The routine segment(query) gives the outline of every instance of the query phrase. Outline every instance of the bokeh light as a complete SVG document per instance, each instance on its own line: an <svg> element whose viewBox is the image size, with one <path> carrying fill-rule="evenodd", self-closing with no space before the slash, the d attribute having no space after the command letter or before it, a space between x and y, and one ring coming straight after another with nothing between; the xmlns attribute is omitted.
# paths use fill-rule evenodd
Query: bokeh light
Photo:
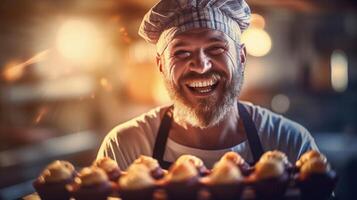
<svg viewBox="0 0 357 200"><path fill-rule="evenodd" d="M333 89L338 92L342 92L346 90L348 85L348 63L346 54L341 50L334 50L331 56L331 84Z"/></svg>
<svg viewBox="0 0 357 200"><path fill-rule="evenodd" d="M245 45L248 53L249 54L256 57L260 57L265 55L270 51L272 46L272 42L270 37L268 33L265 30L256 28L248 28L242 35L242 41Z"/></svg>
<svg viewBox="0 0 357 200"><path fill-rule="evenodd" d="M251 22L250 27L252 27L260 29L264 29L265 25L265 20L263 16L259 14L255 13L251 14Z"/></svg>
<svg viewBox="0 0 357 200"><path fill-rule="evenodd" d="M81 63L91 62L95 59L98 54L102 49L102 38L100 34L97 30L98 30L93 24L86 21L76 20L70 20L63 24L59 30L57 37L57 47L59 52L66 58L74 62Z"/></svg>
<svg viewBox="0 0 357 200"><path fill-rule="evenodd" d="M167 104L172 101L171 100L168 93L166 88L164 82L160 76L156 76L155 78L154 89L152 95L154 97L155 103L157 103L159 105Z"/></svg>
<svg viewBox="0 0 357 200"><path fill-rule="evenodd" d="M274 111L278 113L286 113L289 109L290 105L290 101L288 97L286 95L282 94L278 94L273 97L271 101L271 107L273 110Z"/></svg>
<svg viewBox="0 0 357 200"><path fill-rule="evenodd" d="M49 50L45 50L43 51L38 53L31 58L27 60L24 62L20 63L17 61L12 61L6 64L3 71L2 72L2 77L5 81L10 82L14 82L18 80L23 76L26 69L26 67L27 67L35 63L41 62L42 61L47 58L48 54L51 51Z"/></svg>
<svg viewBox="0 0 357 200"><path fill-rule="evenodd" d="M25 67L26 66L21 63L19 63L15 61L11 61L4 66L4 71L3 69L1 76L2 74L2 79L3 79L8 82L13 82L19 79L23 76Z"/></svg>
<svg viewBox="0 0 357 200"><path fill-rule="evenodd" d="M156 61L155 60L156 54L156 50L155 46L144 41L139 41L134 43L133 43L130 49L129 48L130 54L130 58L134 60L139 63L152 62Z"/></svg>

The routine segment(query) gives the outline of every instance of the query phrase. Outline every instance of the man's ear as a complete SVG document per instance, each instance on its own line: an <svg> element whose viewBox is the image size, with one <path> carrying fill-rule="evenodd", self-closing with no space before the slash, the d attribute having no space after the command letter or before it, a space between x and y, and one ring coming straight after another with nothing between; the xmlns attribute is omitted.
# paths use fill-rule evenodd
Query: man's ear
<svg viewBox="0 0 357 200"><path fill-rule="evenodd" d="M161 57L158 53L156 56L156 61L157 67L158 67L160 72L162 73L163 72L163 68L162 64Z"/></svg>
<svg viewBox="0 0 357 200"><path fill-rule="evenodd" d="M241 64L245 64L246 62L246 54L247 56L246 52L246 48L244 43L243 43L241 44L240 45L240 56Z"/></svg>

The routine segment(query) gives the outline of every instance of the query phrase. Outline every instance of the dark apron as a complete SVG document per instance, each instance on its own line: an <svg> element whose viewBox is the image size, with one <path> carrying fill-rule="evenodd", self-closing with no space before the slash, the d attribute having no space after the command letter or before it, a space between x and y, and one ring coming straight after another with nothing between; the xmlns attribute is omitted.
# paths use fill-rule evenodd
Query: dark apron
<svg viewBox="0 0 357 200"><path fill-rule="evenodd" d="M238 102L238 110L240 118L238 119L243 121L244 128L248 141L249 146L253 157L253 163L250 164L255 164L260 158L263 153L264 152L255 126L250 115L244 105ZM168 162L163 159L166 147L167 139L168 138L172 120L172 114L173 106L170 106L165 113L160 125L155 143L153 151L153 158L157 159L159 163L162 168L167 169L171 166L172 163Z"/></svg>

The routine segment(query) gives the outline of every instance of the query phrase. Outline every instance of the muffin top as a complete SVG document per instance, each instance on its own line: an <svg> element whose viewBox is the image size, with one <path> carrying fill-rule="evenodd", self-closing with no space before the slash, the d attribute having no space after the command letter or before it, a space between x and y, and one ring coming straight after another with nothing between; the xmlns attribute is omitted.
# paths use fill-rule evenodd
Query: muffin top
<svg viewBox="0 0 357 200"><path fill-rule="evenodd" d="M113 172L111 171L119 169L117 162L108 157L104 157L100 159L95 161L93 164L93 165L102 169L106 172Z"/></svg>
<svg viewBox="0 0 357 200"><path fill-rule="evenodd" d="M255 168L254 175L257 180L261 180L264 179L277 177L281 176L284 172L284 167L283 163L278 161L274 159L270 159L272 160L267 160L259 161L255 166Z"/></svg>
<svg viewBox="0 0 357 200"><path fill-rule="evenodd" d="M212 172L208 177L211 183L216 184L225 184L234 183L243 179L243 177L240 170L239 169L234 163L228 160L221 160L215 164L212 170Z"/></svg>
<svg viewBox="0 0 357 200"><path fill-rule="evenodd" d="M325 173L329 171L330 170L330 166L323 158L319 157L315 157L315 158L310 159L304 163L301 167L300 172L302 174L308 174L321 173Z"/></svg>
<svg viewBox="0 0 357 200"><path fill-rule="evenodd" d="M263 161L262 162L273 159L282 163L285 165L288 165L289 163L288 159L285 153L282 152L277 150L272 150L274 151L268 151L264 153L261 157L259 161Z"/></svg>
<svg viewBox="0 0 357 200"><path fill-rule="evenodd" d="M126 189L139 189L153 186L155 184L155 180L151 177L149 170L148 172L148 167L143 164L133 164L128 168L127 173L126 175L122 176L119 180L119 184L121 188Z"/></svg>
<svg viewBox="0 0 357 200"><path fill-rule="evenodd" d="M168 174L167 177L168 180L174 182L178 182L188 180L190 179L198 176L198 172L196 168L189 162L181 162L177 163L177 161L170 169Z"/></svg>
<svg viewBox="0 0 357 200"><path fill-rule="evenodd" d="M74 175L75 170L73 165L67 161L57 160L48 165L43 171L40 176L39 179L41 182L59 182L65 180L71 179Z"/></svg>
<svg viewBox="0 0 357 200"><path fill-rule="evenodd" d="M142 164L146 166L150 171L154 170L160 167L158 161L155 159L151 157L142 155L134 161L134 164Z"/></svg>
<svg viewBox="0 0 357 200"><path fill-rule="evenodd" d="M191 155L183 155L181 156L177 159L175 163L177 164L181 164L182 163L187 162L191 164L197 168L202 167L204 167L204 165L203 161L199 158L195 156Z"/></svg>
<svg viewBox="0 0 357 200"><path fill-rule="evenodd" d="M86 167L82 169L79 173L78 177L76 179L76 183L80 184L84 186L88 186L100 184L109 181L109 179L104 170L98 167L93 166L91 167Z"/></svg>
<svg viewBox="0 0 357 200"><path fill-rule="evenodd" d="M311 150L303 154L300 158L296 163L296 166L299 168L301 168L304 164L305 163L309 160L310 160L314 158L320 158L322 161L327 162L327 160L325 156L319 152L315 150Z"/></svg>
<svg viewBox="0 0 357 200"><path fill-rule="evenodd" d="M226 153L221 157L220 161L230 161L236 165L242 165L246 163L246 162L238 153L231 151Z"/></svg>

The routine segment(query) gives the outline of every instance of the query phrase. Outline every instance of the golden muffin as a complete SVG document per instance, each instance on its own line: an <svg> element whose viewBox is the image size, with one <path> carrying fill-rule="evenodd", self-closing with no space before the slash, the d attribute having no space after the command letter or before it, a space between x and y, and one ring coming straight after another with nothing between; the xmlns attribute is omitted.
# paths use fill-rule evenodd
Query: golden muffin
<svg viewBox="0 0 357 200"><path fill-rule="evenodd" d="M188 162L183 162L179 161L181 162L174 163L169 170L169 171L165 178L165 182L163 186L170 200L183 200L181 199L190 200L196 200L200 186L199 181L199 174L197 169L192 163Z"/></svg>
<svg viewBox="0 0 357 200"><path fill-rule="evenodd" d="M100 168L104 170L108 176L111 181L117 182L122 172L121 171L118 166L117 162L108 157L105 157L98 160L94 161L93 166L99 167Z"/></svg>
<svg viewBox="0 0 357 200"><path fill-rule="evenodd" d="M298 161L297 159L295 166L296 164L296 167L300 169L304 163L305 163L309 160L315 158L320 158L322 161L327 162L327 160L325 156L319 152L315 150L311 150L307 152L302 155L299 159Z"/></svg>
<svg viewBox="0 0 357 200"><path fill-rule="evenodd" d="M302 198L310 200L317 199L327 199L331 196L332 192L336 185L337 181L337 176L335 172L331 168L325 157L317 156L313 156L313 158L307 159L305 160L300 168L300 171L296 178L297 184L301 191Z"/></svg>
<svg viewBox="0 0 357 200"><path fill-rule="evenodd" d="M202 160L199 158L195 156L191 155L182 155L177 159L175 163L178 164L180 164L184 162L187 162L191 164L195 167L198 172L200 176L204 176L208 174L209 172L209 171Z"/></svg>
<svg viewBox="0 0 357 200"><path fill-rule="evenodd" d="M240 168L240 169L244 175L249 175L251 171L251 169L249 165L238 153L232 151L224 154L220 159L220 161L226 160L230 161Z"/></svg>
<svg viewBox="0 0 357 200"><path fill-rule="evenodd" d="M241 171L240 171L239 167L232 162L228 160L223 159L216 163L213 168L211 174L207 176L206 181L204 182L208 189L210 193L213 200L228 200L239 199L242 193L244 187L243 180L244 178Z"/></svg>
<svg viewBox="0 0 357 200"><path fill-rule="evenodd" d="M136 200L138 199L149 200L153 199L153 195L154 191L156 188L156 184L155 180L151 175L150 171L151 171L147 166L141 163L137 163L130 165L128 169L126 174L121 176L118 183L120 197L124 200Z"/></svg>
<svg viewBox="0 0 357 200"><path fill-rule="evenodd" d="M257 198L262 199L277 199L282 198L287 188L289 179L288 173L286 171L283 162L279 161L275 159L269 159L263 160L258 162L255 166L254 172L250 175L249 179L255 191Z"/></svg>
<svg viewBox="0 0 357 200"><path fill-rule="evenodd" d="M104 170L98 167L93 166L91 167L86 167L81 170L78 175L75 179L75 184L71 185L71 187L68 187L71 192L73 197L77 200L106 200L112 193L114 188L112 183L110 182L109 178Z"/></svg>
<svg viewBox="0 0 357 200"><path fill-rule="evenodd" d="M66 185L72 183L76 174L74 166L70 163L68 161L56 160L45 167L45 168L37 179L33 183L34 188L42 199L47 200L62 200L66 199L66 200L70 198L70 193L66 190Z"/></svg>
<svg viewBox="0 0 357 200"><path fill-rule="evenodd" d="M137 159L135 160L133 164L142 164L146 166L149 170L152 177L156 179L160 179L163 178L166 172L160 166L157 160L151 157L142 155Z"/></svg>

